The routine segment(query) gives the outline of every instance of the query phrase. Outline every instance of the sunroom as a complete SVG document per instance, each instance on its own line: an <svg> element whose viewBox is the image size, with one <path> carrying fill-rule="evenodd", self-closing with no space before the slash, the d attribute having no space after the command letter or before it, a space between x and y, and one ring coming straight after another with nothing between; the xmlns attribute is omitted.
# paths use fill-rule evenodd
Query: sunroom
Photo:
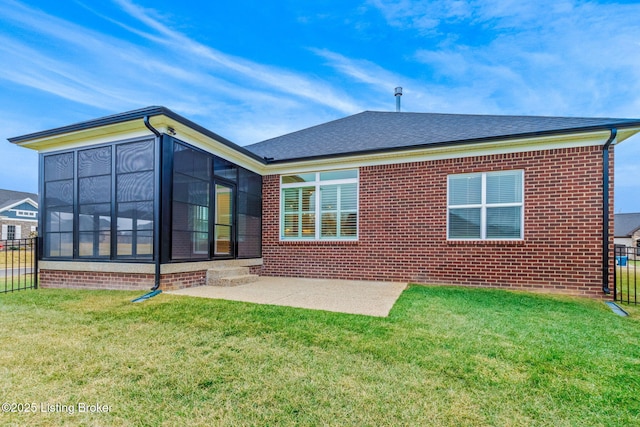
<svg viewBox="0 0 640 427"><path fill-rule="evenodd" d="M261 262L262 177L256 170L264 161L246 150L162 107L152 107L141 110L20 137L20 144L40 151L41 233L41 275L46 280L47 271L84 272L84 277L98 287L113 279L115 274L126 273L131 288L146 287L153 275L155 287L163 280L166 288L201 284L206 270L222 260L226 265L259 266ZM78 280L76 275L55 280Z"/></svg>

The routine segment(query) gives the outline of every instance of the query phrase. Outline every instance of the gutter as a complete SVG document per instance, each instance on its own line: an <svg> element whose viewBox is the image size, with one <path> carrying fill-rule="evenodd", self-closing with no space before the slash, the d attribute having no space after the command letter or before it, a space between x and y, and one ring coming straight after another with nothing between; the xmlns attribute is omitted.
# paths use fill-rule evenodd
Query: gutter
<svg viewBox="0 0 640 427"><path fill-rule="evenodd" d="M605 295L610 295L609 282L609 239L610 235L609 230L609 207L610 203L609 196L609 148L615 141L617 134L617 129L614 127L610 129L610 135L603 147L603 255L603 284L602 289Z"/></svg>
<svg viewBox="0 0 640 427"><path fill-rule="evenodd" d="M154 210L154 226L155 230L154 243L155 265L155 270L154 285L151 289L152 292L159 291L161 275L160 236L159 230L160 224L160 213L157 205ZM149 115L145 115L143 118L144 125L156 136L156 154L163 151L157 148L161 142L161 133L149 123ZM156 190L156 194L161 194L159 187L161 179L156 180L158 187ZM155 203L158 203L157 199Z"/></svg>

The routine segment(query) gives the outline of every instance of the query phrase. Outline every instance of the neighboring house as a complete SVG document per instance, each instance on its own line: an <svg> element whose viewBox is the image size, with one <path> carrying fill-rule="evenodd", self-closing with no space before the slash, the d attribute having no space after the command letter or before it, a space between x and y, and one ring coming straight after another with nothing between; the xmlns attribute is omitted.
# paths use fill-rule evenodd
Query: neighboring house
<svg viewBox="0 0 640 427"><path fill-rule="evenodd" d="M624 213L620 214L615 214L615 229L614 233L615 241L615 245L638 248L638 252L640 252L640 213Z"/></svg>
<svg viewBox="0 0 640 427"><path fill-rule="evenodd" d="M640 131L640 119L619 119L364 112L243 148L163 107L150 107L10 139L12 143L39 151L42 203L40 285L135 289L156 286L166 289L203 285L209 268L240 265L262 275L399 281L536 290L603 297L613 279L613 189L613 146Z"/></svg>
<svg viewBox="0 0 640 427"><path fill-rule="evenodd" d="M37 232L38 220L38 195L31 193L7 190L0 189L0 221L1 231L0 240L14 240L28 238Z"/></svg>

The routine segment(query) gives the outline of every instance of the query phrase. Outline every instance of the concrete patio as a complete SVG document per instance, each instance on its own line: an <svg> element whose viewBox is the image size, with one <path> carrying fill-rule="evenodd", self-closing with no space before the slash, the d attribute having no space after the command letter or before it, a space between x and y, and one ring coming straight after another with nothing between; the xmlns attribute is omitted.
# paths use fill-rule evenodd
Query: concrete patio
<svg viewBox="0 0 640 427"><path fill-rule="evenodd" d="M282 277L260 277L256 282L231 287L211 286L202 286L166 292L173 295L180 295L276 305L382 317L386 317L402 292L406 287L407 283L296 278Z"/></svg>

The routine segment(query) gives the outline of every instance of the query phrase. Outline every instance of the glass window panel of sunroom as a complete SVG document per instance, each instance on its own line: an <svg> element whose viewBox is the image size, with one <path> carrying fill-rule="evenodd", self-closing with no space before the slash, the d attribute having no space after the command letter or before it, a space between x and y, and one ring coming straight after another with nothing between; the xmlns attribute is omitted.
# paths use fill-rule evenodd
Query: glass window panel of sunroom
<svg viewBox="0 0 640 427"><path fill-rule="evenodd" d="M137 231L137 241L136 252L138 257L151 257L153 254L153 236L152 231Z"/></svg>
<svg viewBox="0 0 640 427"><path fill-rule="evenodd" d="M117 243L117 256L131 256L133 253L133 232L129 231L118 231L117 236L116 245Z"/></svg>
<svg viewBox="0 0 640 427"><path fill-rule="evenodd" d="M209 186L208 182L197 180L193 180L188 186L187 190L189 195L188 200L189 203L194 204L205 206L208 206L209 202Z"/></svg>
<svg viewBox="0 0 640 427"><path fill-rule="evenodd" d="M216 185L216 194L215 219L215 223L220 224L231 225L233 217L232 213L233 209L232 203L232 189L228 187L221 185Z"/></svg>
<svg viewBox="0 0 640 427"><path fill-rule="evenodd" d="M73 215L71 212L72 206L64 206L54 210L52 209L47 210L46 220L45 225L45 230L48 232L69 231L73 231Z"/></svg>
<svg viewBox="0 0 640 427"><path fill-rule="evenodd" d="M209 245L209 233L202 233L198 232L193 234L193 252L196 257L204 258L208 257Z"/></svg>
<svg viewBox="0 0 640 427"><path fill-rule="evenodd" d="M81 205L79 208L79 231L100 230L109 230L111 225L110 204L93 204L91 205Z"/></svg>
<svg viewBox="0 0 640 427"><path fill-rule="evenodd" d="M522 171L504 171L506 172L488 173L486 179L486 202L489 204L504 203L518 203L522 202Z"/></svg>
<svg viewBox="0 0 640 427"><path fill-rule="evenodd" d="M45 256L56 257L60 256L61 251L60 248L60 233L46 233L45 236Z"/></svg>
<svg viewBox="0 0 640 427"><path fill-rule="evenodd" d="M144 200L152 200L154 190L153 181L154 173L151 171L147 172L120 174L117 178L117 202L128 202Z"/></svg>
<svg viewBox="0 0 640 427"><path fill-rule="evenodd" d="M63 181L45 182L45 207L57 206L72 205L73 203L73 180L65 180Z"/></svg>
<svg viewBox="0 0 640 427"><path fill-rule="evenodd" d="M67 257L73 257L73 233L60 233L60 256Z"/></svg>
<svg viewBox="0 0 640 427"><path fill-rule="evenodd" d="M194 162L195 154L194 150L176 143L174 146L174 172L175 172L189 176L194 176Z"/></svg>
<svg viewBox="0 0 640 427"><path fill-rule="evenodd" d="M68 179L73 179L73 153L64 153L62 154L46 156L44 160L44 181L52 181Z"/></svg>
<svg viewBox="0 0 640 427"><path fill-rule="evenodd" d="M482 179L481 175L477 174L475 175L459 175L449 176L449 200L448 202L450 206L470 205L479 204L481 203Z"/></svg>
<svg viewBox="0 0 640 427"><path fill-rule="evenodd" d="M481 238L480 220L481 214L481 210L478 208L472 208L468 209L449 209L449 238L472 239L477 239Z"/></svg>
<svg viewBox="0 0 640 427"><path fill-rule="evenodd" d="M189 216L190 205L185 203L179 202L174 200L172 204L172 230L189 230L189 222L190 214Z"/></svg>
<svg viewBox="0 0 640 427"><path fill-rule="evenodd" d="M214 156L214 175L231 181L236 182L237 180L237 166L234 164L226 160L216 156Z"/></svg>
<svg viewBox="0 0 640 427"><path fill-rule="evenodd" d="M91 176L93 177L81 178L79 180L79 204L105 203L111 202L111 176Z"/></svg>
<svg viewBox="0 0 640 427"><path fill-rule="evenodd" d="M111 147L109 146L92 149L79 151L78 156L78 176L83 177L103 175L111 175Z"/></svg>
<svg viewBox="0 0 640 427"><path fill-rule="evenodd" d="M521 239L521 207L496 207L494 208L487 208L486 215L487 219L486 234L487 238L497 239L501 238L508 239Z"/></svg>
<svg viewBox="0 0 640 427"><path fill-rule="evenodd" d="M94 257L94 232L79 232L79 256L84 257Z"/></svg>
<svg viewBox="0 0 640 427"><path fill-rule="evenodd" d="M99 256L110 256L111 252L111 235L110 231L99 231L99 246L98 250L99 252Z"/></svg>
<svg viewBox="0 0 640 427"><path fill-rule="evenodd" d="M64 232L73 232L73 214L71 211L71 207L68 207L68 210L62 211L57 212L59 220L59 231Z"/></svg>
<svg viewBox="0 0 640 427"><path fill-rule="evenodd" d="M214 229L215 231L215 253L219 255L231 254L231 227L226 225L216 225Z"/></svg>
<svg viewBox="0 0 640 427"><path fill-rule="evenodd" d="M189 205L189 229L194 231L207 232L209 228L208 215L208 208L202 206L194 205Z"/></svg>
<svg viewBox="0 0 640 427"><path fill-rule="evenodd" d="M121 144L116 147L117 156L116 165L116 169L117 173L130 173L148 170L153 170L154 160L154 140L151 140L133 143L129 143Z"/></svg>
<svg viewBox="0 0 640 427"><path fill-rule="evenodd" d="M185 231L175 231L175 229L172 233L172 249L171 258L175 260L176 259L188 259L191 254L191 232Z"/></svg>

